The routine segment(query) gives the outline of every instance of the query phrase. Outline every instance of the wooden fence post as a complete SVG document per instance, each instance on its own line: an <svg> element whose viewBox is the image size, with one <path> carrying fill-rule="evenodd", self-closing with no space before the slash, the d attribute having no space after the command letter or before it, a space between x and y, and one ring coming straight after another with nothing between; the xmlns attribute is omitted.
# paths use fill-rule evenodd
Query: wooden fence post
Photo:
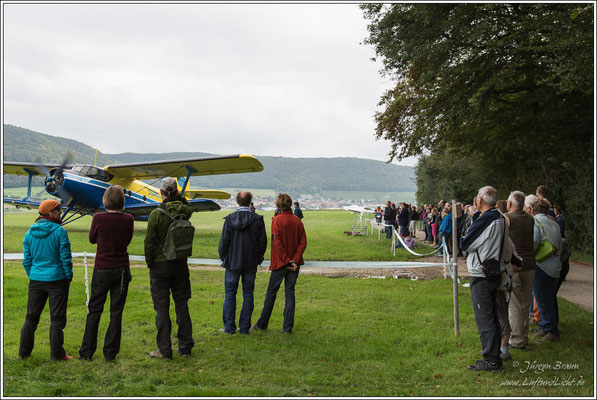
<svg viewBox="0 0 597 400"><path fill-rule="evenodd" d="M452 239L453 281L453 295L454 317L454 332L456 337L460 336L459 335L459 320L458 297L458 251L459 243L458 245L457 219L457 215L458 211L456 207L456 200L452 199Z"/></svg>

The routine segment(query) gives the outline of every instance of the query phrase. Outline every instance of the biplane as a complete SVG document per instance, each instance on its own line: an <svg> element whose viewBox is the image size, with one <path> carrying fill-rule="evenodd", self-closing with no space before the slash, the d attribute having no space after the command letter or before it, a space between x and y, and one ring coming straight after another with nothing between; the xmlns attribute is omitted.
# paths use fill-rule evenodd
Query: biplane
<svg viewBox="0 0 597 400"><path fill-rule="evenodd" d="M60 164L12 162L4 162L3 167L4 174L28 176L27 196L19 200L4 197L3 202L30 209L38 207L41 202L31 198L32 178L42 177L45 190L50 194L60 199L63 225L85 216L105 211L102 201L105 190L112 185L121 185L125 191L125 212L133 215L135 220L146 221L152 210L159 206L162 200L159 189L143 181L154 180L159 184L161 179L168 176L177 178L180 194L186 198L190 206L195 212L206 211L217 211L221 207L211 199L227 199L231 197L228 192L213 190L188 190L190 176L259 172L263 170L263 166L257 158L246 154L206 157L186 159L108 165L103 168L86 164L69 164L68 157Z"/></svg>

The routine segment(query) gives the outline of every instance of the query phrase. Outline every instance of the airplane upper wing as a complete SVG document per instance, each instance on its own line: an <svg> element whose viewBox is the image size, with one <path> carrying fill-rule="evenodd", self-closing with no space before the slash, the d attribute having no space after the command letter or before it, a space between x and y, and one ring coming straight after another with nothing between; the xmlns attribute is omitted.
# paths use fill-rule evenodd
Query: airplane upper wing
<svg viewBox="0 0 597 400"><path fill-rule="evenodd" d="M204 157L189 159L157 161L142 163L133 163L109 165L105 167L106 171L116 176L140 180L147 179L155 179L167 176L178 177L183 177L190 173L191 176L239 173L258 172L263 170L263 165L255 157L245 154L237 155Z"/></svg>
<svg viewBox="0 0 597 400"><path fill-rule="evenodd" d="M30 174L36 175L44 175L44 172L40 169L40 165L48 170L55 168L59 168L62 164L54 163L39 163L17 162L4 162L3 165L3 173L13 175L22 175L26 176ZM65 165L65 168L71 168L71 165Z"/></svg>
<svg viewBox="0 0 597 400"><path fill-rule="evenodd" d="M220 206L216 203L210 200L204 199L194 199L192 200L187 200L190 206L194 212L209 211L215 211L220 210ZM148 215L156 208L162 203L156 203L149 204L142 204L129 206L125 207L124 212L130 214L134 216L141 216Z"/></svg>

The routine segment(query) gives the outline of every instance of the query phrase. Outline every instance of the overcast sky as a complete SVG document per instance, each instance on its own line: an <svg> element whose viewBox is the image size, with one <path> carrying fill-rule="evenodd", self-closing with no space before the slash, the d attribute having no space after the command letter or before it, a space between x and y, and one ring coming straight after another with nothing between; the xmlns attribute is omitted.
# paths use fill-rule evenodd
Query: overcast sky
<svg viewBox="0 0 597 400"><path fill-rule="evenodd" d="M366 23L357 4L320 5L292 4L257 5L163 4L4 4L4 93L4 123L81 141L106 153L137 152L199 151L222 154L247 153L257 155L296 157L324 157L347 156L388 161L389 142L375 140L373 115L381 95L392 83L379 75L380 64L369 60L375 55L372 47L359 44L367 37ZM399 164L414 165L416 160L408 159Z"/></svg>

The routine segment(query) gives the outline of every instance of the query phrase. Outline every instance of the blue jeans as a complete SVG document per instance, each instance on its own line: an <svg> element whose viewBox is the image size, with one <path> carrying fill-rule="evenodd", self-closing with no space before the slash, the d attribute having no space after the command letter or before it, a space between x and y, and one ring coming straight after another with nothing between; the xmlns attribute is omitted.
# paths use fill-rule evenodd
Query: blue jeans
<svg viewBox="0 0 597 400"><path fill-rule="evenodd" d="M239 281L242 275L243 304L240 315L239 324L239 329L241 333L248 333L251 326L251 318L254 307L254 287L257 269L249 271L235 270L226 269L225 276L225 299L223 305L223 320L225 333L234 334L236 330L235 318L236 310L236 297Z"/></svg>
<svg viewBox="0 0 597 400"><path fill-rule="evenodd" d="M300 268L295 271L289 271L285 266L280 269L272 271L270 277L263 308L261 315L256 324L259 329L267 329L278 291L283 279L285 282L285 302L283 328L284 332L291 332L294 325L295 301L295 286L300 270Z"/></svg>
<svg viewBox="0 0 597 400"><path fill-rule="evenodd" d="M533 286L533 292L538 309L539 308L541 319L538 325L540 329L549 333L559 336L559 331L557 325L557 313L555 299L559 279L551 277L544 272L539 266L536 270Z"/></svg>
<svg viewBox="0 0 597 400"><path fill-rule="evenodd" d="M388 238L388 239L392 237L392 227L391 225L387 225L385 226L386 238Z"/></svg>

